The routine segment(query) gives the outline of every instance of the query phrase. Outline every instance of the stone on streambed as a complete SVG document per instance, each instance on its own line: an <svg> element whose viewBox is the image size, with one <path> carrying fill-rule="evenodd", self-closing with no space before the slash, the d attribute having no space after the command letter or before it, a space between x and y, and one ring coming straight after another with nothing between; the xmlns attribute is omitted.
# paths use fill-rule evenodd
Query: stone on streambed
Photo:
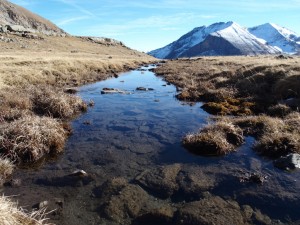
<svg viewBox="0 0 300 225"><path fill-rule="evenodd" d="M120 224L165 224L172 221L174 214L177 209L168 203L154 197L150 195L143 189L138 185L129 183L125 178L119 177L117 178L113 178L107 181L103 184L94 190L95 196L100 198L101 206L99 207L101 215L108 219Z"/></svg>
<svg viewBox="0 0 300 225"><path fill-rule="evenodd" d="M155 89L151 88L139 87L138 88L137 86L136 91L152 91Z"/></svg>
<svg viewBox="0 0 300 225"><path fill-rule="evenodd" d="M91 182L95 180L94 179L91 175L87 174L84 170L76 170L70 174L64 176L58 177L50 177L40 178L36 180L36 183L41 185L52 186L57 186L61 187L65 186L78 187L82 186L87 185Z"/></svg>
<svg viewBox="0 0 300 225"><path fill-rule="evenodd" d="M283 156L274 162L274 164L277 168L287 170L292 170L298 168L300 168L300 154L294 153L290 154L286 155L288 156Z"/></svg>
<svg viewBox="0 0 300 225"><path fill-rule="evenodd" d="M214 187L214 179L210 178L198 168L191 168L188 170L184 169L180 164L175 164L156 168L151 170L147 170L143 172L135 178L135 182L141 186L150 193L163 199L171 197L175 198L178 200L193 200L198 199L203 196L203 192L207 191Z"/></svg>
<svg viewBox="0 0 300 225"><path fill-rule="evenodd" d="M176 180L178 174L181 169L181 165L179 164L173 164L175 165L171 165L163 167L162 167L152 170L147 170L142 173L135 178L137 179L135 179L138 184L163 198L167 198L173 195L179 188L179 186Z"/></svg>
<svg viewBox="0 0 300 225"><path fill-rule="evenodd" d="M101 94L126 94L129 92L126 92L126 91L114 88L103 88L101 92Z"/></svg>
<svg viewBox="0 0 300 225"><path fill-rule="evenodd" d="M184 204L182 208L179 209L175 216L176 220L174 224L183 225L191 225L208 224L229 225L227 224L238 225L244 225L249 223L245 222L246 219L240 207L237 202L231 201L226 201L219 197L209 197L201 200Z"/></svg>

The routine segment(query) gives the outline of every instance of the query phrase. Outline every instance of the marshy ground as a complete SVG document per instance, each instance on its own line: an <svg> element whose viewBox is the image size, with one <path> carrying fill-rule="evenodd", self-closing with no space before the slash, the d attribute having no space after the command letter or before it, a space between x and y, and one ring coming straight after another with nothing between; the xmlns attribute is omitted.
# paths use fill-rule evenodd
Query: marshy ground
<svg viewBox="0 0 300 225"><path fill-rule="evenodd" d="M190 101L204 101L203 109L216 116L215 120L219 121L203 129L200 133L187 135L183 140L183 144L189 149L199 154L208 155L221 155L234 150L243 142L243 136L254 136L257 140L255 148L259 154L273 158L277 158L290 153L300 153L299 147L300 143L299 115L300 99L300 58L295 56L262 56L258 57L210 57L190 59L182 59L167 61L155 70L158 75L162 75L165 80L176 85L179 89L178 99Z"/></svg>
<svg viewBox="0 0 300 225"><path fill-rule="evenodd" d="M29 210L34 206L44 204L55 211L47 215L56 224L96 224L100 221L107 224L206 224L213 221L217 224L282 224L298 224L299 186L297 174L288 174L275 168L270 160L263 158L251 150L256 138L255 150L262 154L275 158L297 150L299 133L298 96L297 75L299 71L299 58L251 57L224 57L174 60L165 62L155 70L166 82L147 71L149 67L118 77L117 73L154 60L122 46L91 45L80 39L66 37L67 42L54 44L57 38L50 38L40 43L47 52L30 45L35 53L27 57L30 50L14 44L12 48L1 55L1 105L1 151L16 164L37 162L42 164L28 170L17 170L11 178L14 165L3 159L0 163L6 195L18 195L17 200ZM183 138L184 145L194 153L202 155L226 155L222 157L200 157L189 153L182 148L181 137L188 133L197 130L203 126L202 132ZM80 85L106 79L106 81L78 88L81 99L69 93ZM114 88L125 92L110 95L101 95L102 88ZM68 140L71 130L68 123L76 115L87 110L86 114L72 122L73 134ZM209 115L200 108L201 104L195 101L205 102L202 108L216 115L205 128ZM65 149L65 153L43 164L45 155L56 155ZM89 175L76 177L71 173L77 169L83 169ZM169 83L175 84L179 92L177 99L188 100L188 104L173 99L177 89ZM90 99L96 105L92 108L87 107ZM137 87L144 87L143 91L137 91ZM292 94L285 95L285 90Z"/></svg>

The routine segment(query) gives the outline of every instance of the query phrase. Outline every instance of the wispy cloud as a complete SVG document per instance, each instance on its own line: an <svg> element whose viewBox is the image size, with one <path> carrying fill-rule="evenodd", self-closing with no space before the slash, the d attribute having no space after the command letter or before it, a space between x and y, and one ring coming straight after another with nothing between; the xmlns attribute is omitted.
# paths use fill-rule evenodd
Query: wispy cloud
<svg viewBox="0 0 300 225"><path fill-rule="evenodd" d="M94 17L95 17L95 14L89 10L88 10L83 7L79 5L74 1L70 0L56 0L58 1L68 5L76 9L82 13L89 16Z"/></svg>
<svg viewBox="0 0 300 225"><path fill-rule="evenodd" d="M61 26L69 24L73 22L79 21L91 18L88 16L81 16L79 17L75 17L63 19L56 21L56 24L59 26Z"/></svg>
<svg viewBox="0 0 300 225"><path fill-rule="evenodd" d="M157 16L153 16L135 19L136 20L127 21L126 23L118 24L111 24L107 23L100 26L92 26L87 28L87 32L102 33L102 35L115 36L119 36L127 34L131 32L134 32L138 30L145 30L145 28L151 30L155 29L166 30L176 30L184 24L200 19L208 19L217 17L217 15L200 15L193 13L177 13L179 14L161 16L161 15Z"/></svg>

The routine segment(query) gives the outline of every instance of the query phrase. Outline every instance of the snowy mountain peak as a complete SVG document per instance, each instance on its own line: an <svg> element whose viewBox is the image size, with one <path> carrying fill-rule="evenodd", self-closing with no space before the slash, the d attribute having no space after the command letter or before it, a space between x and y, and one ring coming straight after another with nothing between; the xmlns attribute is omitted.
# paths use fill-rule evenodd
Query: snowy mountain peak
<svg viewBox="0 0 300 225"><path fill-rule="evenodd" d="M232 21L224 22L215 23L209 26L204 26L195 28L191 31L181 37L176 41L162 48L149 52L149 54L158 58L168 58L187 57L205 55L244 55L269 54L280 53L276 48L266 45L264 41L260 40L250 33L249 33L247 29Z"/></svg>
<svg viewBox="0 0 300 225"><path fill-rule="evenodd" d="M249 28L248 31L257 37L266 41L268 44L278 48L282 50L283 52L288 53L294 53L300 50L300 44L296 42L298 41L300 37L294 32L286 28L273 23L266 23L252 28Z"/></svg>

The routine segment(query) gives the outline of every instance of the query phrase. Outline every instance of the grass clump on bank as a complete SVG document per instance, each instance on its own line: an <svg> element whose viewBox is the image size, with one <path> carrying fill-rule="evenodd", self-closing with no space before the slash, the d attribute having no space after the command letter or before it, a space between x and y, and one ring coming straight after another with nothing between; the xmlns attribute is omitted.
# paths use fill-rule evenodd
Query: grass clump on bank
<svg viewBox="0 0 300 225"><path fill-rule="evenodd" d="M235 150L237 146L240 146L244 141L242 129L230 123L219 122L208 126L202 129L199 133L186 135L183 139L183 144L187 149L196 154L212 156L217 155L224 155L229 153Z"/></svg>
<svg viewBox="0 0 300 225"><path fill-rule="evenodd" d="M0 220L2 225L46 225L46 220L44 219L44 215L43 211L35 211L31 213L26 213L22 208L18 207L17 203L13 202L9 198L4 196L0 196Z"/></svg>
<svg viewBox="0 0 300 225"><path fill-rule="evenodd" d="M44 156L44 155L58 153L62 151L67 137L68 133L63 127L62 123L52 118L46 117L41 117L33 115L34 116L27 116L9 123L5 123L1 124L0 128L0 152L4 155L19 162L35 162Z"/></svg>
<svg viewBox="0 0 300 225"><path fill-rule="evenodd" d="M74 95L67 94L62 91L48 86L42 87L33 89L32 94L33 110L36 114L55 118L64 119L69 119L73 117L78 113L83 112L87 110L87 104L78 97Z"/></svg>
<svg viewBox="0 0 300 225"><path fill-rule="evenodd" d="M286 155L290 153L300 153L300 113L294 112L287 115L283 118L270 117L266 115L246 117L240 118L227 118L227 120L234 124L242 129L246 135L250 135L256 137L256 142L253 148L260 154L272 158L277 158Z"/></svg>

